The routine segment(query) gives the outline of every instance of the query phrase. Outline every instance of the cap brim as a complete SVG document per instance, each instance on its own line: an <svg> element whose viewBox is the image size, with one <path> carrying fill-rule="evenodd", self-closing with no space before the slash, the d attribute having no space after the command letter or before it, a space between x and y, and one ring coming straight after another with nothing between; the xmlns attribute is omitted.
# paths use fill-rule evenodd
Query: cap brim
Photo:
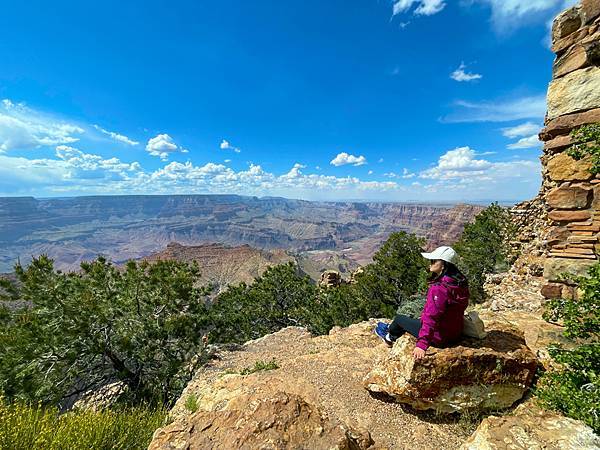
<svg viewBox="0 0 600 450"><path fill-rule="evenodd" d="M432 253L421 253L421 254L424 258L432 260L433 259L438 259L434 257Z"/></svg>

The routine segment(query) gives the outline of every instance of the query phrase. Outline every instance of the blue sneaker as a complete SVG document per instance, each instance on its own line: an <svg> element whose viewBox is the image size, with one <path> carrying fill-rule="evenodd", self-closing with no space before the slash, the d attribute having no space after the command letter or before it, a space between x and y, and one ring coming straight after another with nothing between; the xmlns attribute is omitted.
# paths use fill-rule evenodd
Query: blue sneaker
<svg viewBox="0 0 600 450"><path fill-rule="evenodd" d="M374 331L377 336L385 342L388 347L392 347L394 342L390 339L388 331L389 326L383 322L379 322L376 327Z"/></svg>

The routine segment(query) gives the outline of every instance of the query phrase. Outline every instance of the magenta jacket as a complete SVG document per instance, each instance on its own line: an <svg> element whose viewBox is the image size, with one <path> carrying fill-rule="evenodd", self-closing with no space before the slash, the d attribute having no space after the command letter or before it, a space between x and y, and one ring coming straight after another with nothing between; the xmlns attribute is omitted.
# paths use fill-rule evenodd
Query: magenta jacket
<svg viewBox="0 0 600 450"><path fill-rule="evenodd" d="M462 333L464 322L463 316L469 300L469 291L466 282L459 284L456 280L444 275L442 278L433 282L428 289L426 302L421 317L421 326L416 346L424 350L431 346L441 347L458 340Z"/></svg>

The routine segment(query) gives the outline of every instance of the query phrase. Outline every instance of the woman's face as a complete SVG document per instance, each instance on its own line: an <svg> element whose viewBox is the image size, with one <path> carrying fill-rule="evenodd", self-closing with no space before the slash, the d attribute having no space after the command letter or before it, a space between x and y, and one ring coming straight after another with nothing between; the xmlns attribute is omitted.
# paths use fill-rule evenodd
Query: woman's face
<svg viewBox="0 0 600 450"><path fill-rule="evenodd" d="M435 274L439 275L443 272L444 264L442 260L430 260L430 264L429 271L432 272L437 273Z"/></svg>

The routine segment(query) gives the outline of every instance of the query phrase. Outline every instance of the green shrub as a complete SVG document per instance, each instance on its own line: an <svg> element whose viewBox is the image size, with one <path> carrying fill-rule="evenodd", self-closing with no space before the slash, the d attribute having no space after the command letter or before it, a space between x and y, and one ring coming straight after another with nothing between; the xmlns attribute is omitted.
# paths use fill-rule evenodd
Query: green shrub
<svg viewBox="0 0 600 450"><path fill-rule="evenodd" d="M254 366L247 367L241 370L239 375L247 375L261 371L266 371L278 369L279 366L274 358L268 362L260 360L255 362Z"/></svg>
<svg viewBox="0 0 600 450"><path fill-rule="evenodd" d="M572 147L567 150L567 154L576 160L580 160L587 155L591 155L592 161L592 166L590 172L595 175L600 173L600 123L594 123L592 124L587 124L575 129L571 133Z"/></svg>
<svg viewBox="0 0 600 450"><path fill-rule="evenodd" d="M206 290L193 286L199 277L198 268L174 261L160 261L155 264L130 262L121 270L101 258L91 263L82 263L80 272L66 274L54 270L52 261L43 255L33 260L27 268L16 266L19 283L18 295L25 306L4 311L0 317L0 390L9 400L20 399L54 404L69 396L116 379L124 382L135 400L171 402L176 399L198 365L202 363L203 345L201 339L207 327L208 316L205 305Z"/></svg>
<svg viewBox="0 0 600 450"><path fill-rule="evenodd" d="M485 275L507 270L512 258L511 250L508 243L511 236L513 236L516 230L510 219L510 214L507 209L493 203L475 217L474 222L466 225L460 239L454 246L459 256L458 266L463 270L469 281L470 297L472 302L476 303L484 300L484 295L483 285L485 281Z"/></svg>
<svg viewBox="0 0 600 450"><path fill-rule="evenodd" d="M142 406L131 408L95 412L90 410L69 412L61 415L56 408L28 405L24 403L7 404L0 398L0 450L75 450L92 449L97 450L146 449L150 442L153 432L163 424L167 412L163 409L154 409Z"/></svg>
<svg viewBox="0 0 600 450"><path fill-rule="evenodd" d="M199 408L198 402L198 398L196 394L192 393L187 396L186 400L184 405L186 409L192 413L195 413Z"/></svg>
<svg viewBox="0 0 600 450"><path fill-rule="evenodd" d="M600 433L600 268L600 263L589 269L588 277L578 277L571 280L578 284L582 295L577 300L557 299L548 301L547 305L548 309L544 315L547 320L557 321L561 319L565 327L564 335L574 341L574 349L566 349L557 344L549 348L549 353L555 361L561 364L561 369L549 371L540 378L536 392L541 403L546 407L559 411L568 416L583 421L594 429L596 433Z"/></svg>

